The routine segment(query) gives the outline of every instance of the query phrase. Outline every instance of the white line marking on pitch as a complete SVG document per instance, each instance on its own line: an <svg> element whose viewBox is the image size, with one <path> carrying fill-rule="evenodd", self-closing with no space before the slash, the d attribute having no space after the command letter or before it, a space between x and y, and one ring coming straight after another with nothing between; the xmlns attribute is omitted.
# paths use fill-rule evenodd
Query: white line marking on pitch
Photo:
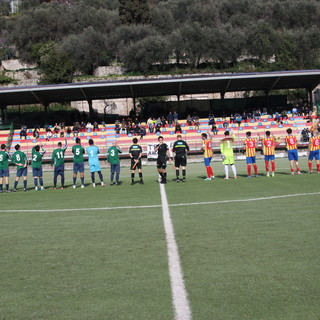
<svg viewBox="0 0 320 320"><path fill-rule="evenodd" d="M128 206L114 207L92 208L82 208L74 209L76 208L62 209L20 209L22 210L16 209L0 209L0 213L3 212L3 213L8 212L8 213L15 212L13 213L34 212L66 212L91 211L115 210L128 209L134 209L157 208L161 208L163 205L148 205L144 206ZM260 201L266 200L283 198L301 196L320 195L320 192L316 192L312 193L305 193L295 194L279 195L275 196L244 199L236 199L224 200L205 202L181 203L168 205L169 207L188 206L197 205L220 204L226 203Z"/></svg>
<svg viewBox="0 0 320 320"><path fill-rule="evenodd" d="M178 250L178 248L175 240L174 231L171 219L169 207L165 190L164 185L160 184L161 199L162 203L163 218L167 244L168 258L169 269L171 285L173 304L175 312L175 320L191 320L191 312L188 299L186 290L185 288Z"/></svg>

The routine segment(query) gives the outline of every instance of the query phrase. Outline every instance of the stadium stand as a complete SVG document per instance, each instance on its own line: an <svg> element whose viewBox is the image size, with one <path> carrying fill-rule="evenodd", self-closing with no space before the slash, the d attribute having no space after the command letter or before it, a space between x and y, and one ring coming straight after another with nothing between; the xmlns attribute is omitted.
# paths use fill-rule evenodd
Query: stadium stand
<svg viewBox="0 0 320 320"><path fill-rule="evenodd" d="M253 137L263 136L265 131L268 130L276 137L282 140L282 146L284 147L283 137L285 137L287 128L291 127L300 142L301 133L304 128L310 128L312 124L308 120L301 116L290 117L281 124L277 124L272 116L268 115L264 115L258 120L251 119L246 122L242 121L240 128L237 123L229 123L228 130L232 129L236 136L235 149L243 150L243 140L247 131L251 131ZM123 133L116 134L114 124L106 124L105 126L99 125L99 131L93 131L79 132L79 137L82 141L82 144L86 147L90 138L94 139L95 143L100 149L101 155L105 154L107 149L112 143L116 139L118 146L122 148L124 155L126 155L135 135ZM34 139L33 134L33 128L27 129L27 138L21 140L20 135L20 129L14 130L10 152L13 152L15 144L21 144L21 150L27 153L28 157L31 157L31 148L37 144L43 144L47 151L45 159L50 158L52 152L56 147L58 142L67 139L69 145L73 146L75 138L72 133L62 137L58 134L53 133L52 137L48 142L46 139L46 133L44 129L39 130L39 139ZM200 135L203 132L211 131L211 127L207 119L200 119L200 124L199 129L188 125L186 120L180 120L183 138L187 141L192 151L196 152L200 150L202 146ZM218 117L214 120L218 131L217 135L212 135L213 149L217 150L225 130L223 126L224 119ZM167 125L161 129L161 134L164 138L165 142L169 143L176 140L176 137L174 125ZM147 144L151 144L155 143L160 133L149 133L147 129L147 132L143 139L139 139L139 143L146 152ZM0 130L0 143L7 143L7 139L9 134L9 130ZM72 159L71 147L66 150L66 159ZM307 146L308 142L301 142L302 145ZM230 121L228 117L225 120Z"/></svg>

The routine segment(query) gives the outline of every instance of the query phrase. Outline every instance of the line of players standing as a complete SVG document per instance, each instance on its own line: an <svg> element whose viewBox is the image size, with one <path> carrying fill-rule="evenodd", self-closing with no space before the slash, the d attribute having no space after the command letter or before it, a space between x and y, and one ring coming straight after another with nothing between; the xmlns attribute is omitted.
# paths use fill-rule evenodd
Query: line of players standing
<svg viewBox="0 0 320 320"><path fill-rule="evenodd" d="M159 175L159 183L167 184L167 160L173 161L176 172L176 182L186 182L187 153L191 149L179 134L171 149L175 156L168 156L169 148L162 136L157 137L159 143L155 146L155 150L158 154L157 161L157 168ZM251 133L249 130L244 141L248 178L259 176L256 161L256 150L258 141L262 142L264 155L266 176L270 177L269 163L271 163L271 176L275 177L275 149L280 143L269 131L265 131L265 137L257 139L251 137ZM84 188L84 155L87 151L92 184L95 188L95 172L99 177L101 186L105 186L99 160L99 149L90 138L89 145L85 150L81 144L81 140L77 137L76 144L72 147L73 159L73 188L76 188L77 173L80 173L81 188ZM6 192L10 192L9 187L9 159L16 165L17 169L13 190L15 193L19 181L22 176L24 191L27 191L27 172L28 160L26 154L20 150L20 144L15 145L15 151L11 157L6 149L6 145L2 143L0 153L0 193L3 193L3 179L5 182ZM229 179L229 167L231 168L235 179L237 179L237 173L234 160L233 145L236 138L233 132L226 130L220 144L220 150L225 173L225 180ZM59 141L58 146L52 153L51 164L54 168L53 189L57 189L57 177L61 176L61 189L65 188L64 165L64 156L68 145L65 139L65 146ZM42 164L42 158L46 151L42 146L36 145L32 150L31 166L34 180L35 190L44 190ZM138 170L140 184L144 185L141 160L142 154L142 148L138 143L138 139L134 138L133 143L129 150L131 161L131 184L135 185L135 171ZM299 176L301 173L298 161L297 139L292 133L292 129L288 128L285 140L290 163L291 175L295 173L294 166ZM119 154L123 152L114 142L107 152L111 172L110 176L111 184L119 185L120 165ZM317 173L320 173L320 136L318 130L313 130L309 145L308 167L310 175L312 171L312 161L316 160ZM213 155L211 138L206 133L202 133L201 137L203 141L204 162L207 173L205 180L211 180L215 178L211 165ZM252 175L251 165L255 174ZM180 167L182 176L180 181Z"/></svg>

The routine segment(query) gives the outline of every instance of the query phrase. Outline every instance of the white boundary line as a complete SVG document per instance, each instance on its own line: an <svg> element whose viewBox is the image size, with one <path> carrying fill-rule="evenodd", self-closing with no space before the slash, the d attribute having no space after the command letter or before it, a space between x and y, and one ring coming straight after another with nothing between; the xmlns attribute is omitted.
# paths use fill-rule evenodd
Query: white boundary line
<svg viewBox="0 0 320 320"><path fill-rule="evenodd" d="M42 209L44 210L38 209L23 209L19 210L9 209L0 209L0 213L6 213L6 212L10 213L37 212L68 212L91 211L99 211L114 210L129 209L133 209L158 208L162 208L162 205L147 205L145 206L129 206L113 207L91 208L80 208L76 209L72 208L68 209ZM196 205L221 204L226 203L244 202L259 201L267 200L284 198L300 196L305 196L320 195L320 192L316 192L312 193L307 193L291 194L281 195L266 197L253 198L241 199L235 199L215 201L205 202L182 203L174 204L168 204L168 207L191 206Z"/></svg>
<svg viewBox="0 0 320 320"><path fill-rule="evenodd" d="M174 231L171 218L170 213L166 192L163 184L160 184L160 188L161 196L163 217L164 227L166 235L167 247L169 270L171 286L173 304L175 313L175 320L191 320L191 311L184 283L183 275L179 256L177 244L175 240Z"/></svg>

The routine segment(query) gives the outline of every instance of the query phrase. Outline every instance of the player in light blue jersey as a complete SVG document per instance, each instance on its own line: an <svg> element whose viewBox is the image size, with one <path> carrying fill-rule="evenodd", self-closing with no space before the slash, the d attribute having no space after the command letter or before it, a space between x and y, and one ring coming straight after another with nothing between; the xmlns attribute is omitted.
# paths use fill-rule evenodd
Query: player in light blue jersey
<svg viewBox="0 0 320 320"><path fill-rule="evenodd" d="M101 182L101 186L105 186L104 182L103 181L103 176L101 172L101 169L98 156L99 152L99 148L98 147L94 145L94 143L93 139L89 139L89 147L86 149L88 156L89 167L91 175L92 182L94 187L96 186L95 181L95 172L97 172L99 176Z"/></svg>

